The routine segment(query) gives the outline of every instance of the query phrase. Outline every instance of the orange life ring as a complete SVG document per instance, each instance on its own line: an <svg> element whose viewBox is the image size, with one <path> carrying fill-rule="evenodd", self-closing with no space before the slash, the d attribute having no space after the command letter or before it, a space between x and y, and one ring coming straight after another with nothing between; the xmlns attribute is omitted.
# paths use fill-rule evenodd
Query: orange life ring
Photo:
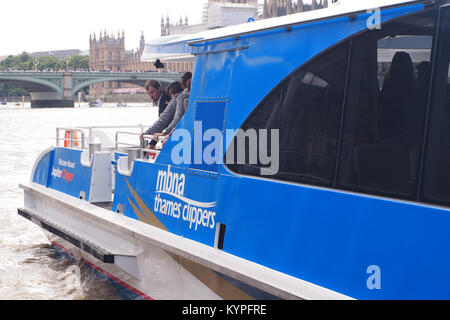
<svg viewBox="0 0 450 320"><path fill-rule="evenodd" d="M71 147L71 139L72 131L68 130L66 132L65 130L64 147L67 148ZM79 145L77 131L73 131L73 141L74 141L73 145L74 147L78 147Z"/></svg>

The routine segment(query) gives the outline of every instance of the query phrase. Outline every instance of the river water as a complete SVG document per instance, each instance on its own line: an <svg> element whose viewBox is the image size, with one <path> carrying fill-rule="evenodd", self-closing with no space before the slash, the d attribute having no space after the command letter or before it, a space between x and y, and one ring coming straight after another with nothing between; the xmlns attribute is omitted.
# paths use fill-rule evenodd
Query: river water
<svg viewBox="0 0 450 320"><path fill-rule="evenodd" d="M36 225L17 215L17 208L23 206L23 193L18 184L29 181L34 162L44 149L56 145L56 127L137 125L142 124L151 124L157 117L157 109L143 104L130 105L124 109L111 105L105 105L101 108L90 108L86 105L78 105L73 109L31 109L29 104L18 106L9 103L7 106L0 105L0 299L17 300L25 299L40 300L80 300L122 299L107 281L96 278L81 266L81 280L75 285L68 285L74 273L74 262L66 258L57 255L40 229Z"/></svg>

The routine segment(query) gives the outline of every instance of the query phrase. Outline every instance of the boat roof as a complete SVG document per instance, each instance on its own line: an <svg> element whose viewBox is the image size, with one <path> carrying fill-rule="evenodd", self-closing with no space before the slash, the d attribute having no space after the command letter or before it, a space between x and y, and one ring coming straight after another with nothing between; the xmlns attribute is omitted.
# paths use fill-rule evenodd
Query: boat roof
<svg viewBox="0 0 450 320"><path fill-rule="evenodd" d="M145 45L145 49L140 60L148 62L151 61L155 61L159 59L166 61L175 60L180 61L192 59L191 49L188 42L195 39L199 39L196 35L188 34L181 34L177 35L173 35L165 36L155 39L148 41Z"/></svg>
<svg viewBox="0 0 450 320"><path fill-rule="evenodd" d="M417 3L433 2L435 1L413 0L342 0L336 5L332 5L327 8L293 14L280 17L265 19L233 26L206 31L195 35L197 39L186 40L191 44L209 41L242 35L262 31L284 27L342 16L363 12L377 8L384 8ZM179 37L178 41L184 40Z"/></svg>
<svg viewBox="0 0 450 320"><path fill-rule="evenodd" d="M194 34L179 35L162 37L146 43L146 49L143 54L142 61L154 61L157 59L167 60L176 59L184 59L188 58L192 55L192 51L189 47L200 43L239 36L247 34L285 27L316 21L322 20L364 12L378 8L385 8L420 3L433 3L433 0L357 0L340 0L338 3L327 8L304 12L279 17L264 19L237 25L205 31Z"/></svg>

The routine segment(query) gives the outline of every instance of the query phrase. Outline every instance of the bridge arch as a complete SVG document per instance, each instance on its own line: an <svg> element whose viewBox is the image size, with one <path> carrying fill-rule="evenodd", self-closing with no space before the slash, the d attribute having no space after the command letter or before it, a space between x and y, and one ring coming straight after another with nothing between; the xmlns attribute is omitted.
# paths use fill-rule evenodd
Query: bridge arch
<svg viewBox="0 0 450 320"><path fill-rule="evenodd" d="M47 80L37 78L29 77L20 77L16 76L12 77L4 76L0 75L0 82L10 83L16 86L26 90L30 92L30 93L38 91L48 91L48 89L55 91L58 95L62 97L64 92L63 89L63 83L52 82ZM60 81L59 79L55 81Z"/></svg>

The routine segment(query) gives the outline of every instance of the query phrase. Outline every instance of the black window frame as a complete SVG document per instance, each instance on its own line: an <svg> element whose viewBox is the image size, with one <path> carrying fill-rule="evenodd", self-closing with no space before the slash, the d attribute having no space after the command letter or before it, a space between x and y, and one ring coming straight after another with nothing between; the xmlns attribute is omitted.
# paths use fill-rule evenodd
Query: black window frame
<svg viewBox="0 0 450 320"><path fill-rule="evenodd" d="M434 168L428 168L428 158L431 157L430 151L431 147L431 141L432 137L431 132L435 127L433 120L433 112L438 108L442 108L442 105L450 93L448 83L450 68L450 52L445 58L439 53L444 49L450 49L450 43L445 43L445 40L450 40L450 4L439 6L435 40L433 46L433 59L430 88L428 100L428 106L426 118L426 127L421 161L419 179L419 187L417 197L417 202L435 205L441 205L446 207L450 207L450 195L448 201L443 201L427 198L425 191L425 186L428 172ZM444 61L447 69L438 69Z"/></svg>

